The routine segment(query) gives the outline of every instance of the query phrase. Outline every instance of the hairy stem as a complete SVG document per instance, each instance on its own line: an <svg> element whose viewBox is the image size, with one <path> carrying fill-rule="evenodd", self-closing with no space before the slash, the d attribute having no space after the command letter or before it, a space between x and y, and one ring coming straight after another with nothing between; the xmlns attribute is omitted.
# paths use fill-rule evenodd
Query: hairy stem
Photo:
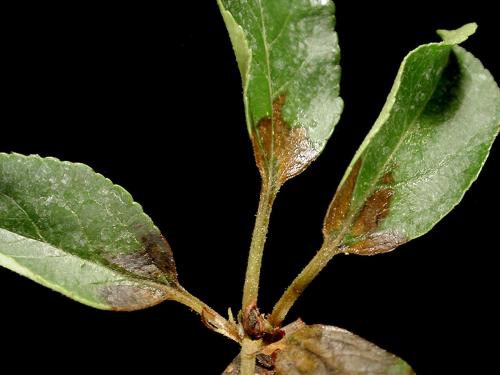
<svg viewBox="0 0 500 375"><path fill-rule="evenodd" d="M244 338L242 344L242 348L240 354L240 375L255 375L255 370L256 364L255 362L257 353L260 349L261 345L261 341L254 341L248 338Z"/></svg>
<svg viewBox="0 0 500 375"><path fill-rule="evenodd" d="M269 322L274 326L278 326L282 323L292 306L307 287L335 255L339 253L338 244L339 240L333 242L324 244L309 263L293 281L276 304L273 309L272 313L269 318Z"/></svg>
<svg viewBox="0 0 500 375"><path fill-rule="evenodd" d="M207 327L216 332L225 336L238 343L241 343L242 339L236 324L227 320L206 304L186 291L185 289L181 289L172 299L190 308L200 315L203 322Z"/></svg>
<svg viewBox="0 0 500 375"><path fill-rule="evenodd" d="M247 267L243 295L243 312L250 305L257 301L261 266L264 247L266 239L272 207L276 194L270 186L271 184L263 183L260 195L259 203L250 249Z"/></svg>

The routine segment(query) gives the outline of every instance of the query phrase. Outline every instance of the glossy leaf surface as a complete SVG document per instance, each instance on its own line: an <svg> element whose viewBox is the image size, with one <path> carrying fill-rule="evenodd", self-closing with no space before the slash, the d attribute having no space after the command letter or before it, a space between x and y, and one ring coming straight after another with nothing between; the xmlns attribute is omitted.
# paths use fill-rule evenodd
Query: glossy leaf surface
<svg viewBox="0 0 500 375"><path fill-rule="evenodd" d="M247 125L253 145L256 161L264 181L276 187L280 186L288 179L300 173L321 153L339 118L343 107L339 94L339 81L340 77L338 40L335 31L334 4L329 0L297 0L291 2L287 0L218 0L219 6L229 32L242 78Z"/></svg>
<svg viewBox="0 0 500 375"><path fill-rule="evenodd" d="M500 91L492 76L474 56L455 44L463 41L476 30L475 24L470 24L454 31L440 31L445 41L421 46L410 53L403 62L391 92L377 121L359 149L343 179L326 216L323 230L326 241L337 241L337 245L345 252L368 255L389 251L401 244L427 232L457 204L478 175L487 157L492 144L500 129Z"/></svg>
<svg viewBox="0 0 500 375"><path fill-rule="evenodd" d="M97 308L119 310L136 310L156 304L175 295L179 290L175 265L170 247L159 231L142 209L125 190L83 164L63 162L53 158L44 158L14 154L0 154L0 264L43 285L60 292L80 302Z"/></svg>

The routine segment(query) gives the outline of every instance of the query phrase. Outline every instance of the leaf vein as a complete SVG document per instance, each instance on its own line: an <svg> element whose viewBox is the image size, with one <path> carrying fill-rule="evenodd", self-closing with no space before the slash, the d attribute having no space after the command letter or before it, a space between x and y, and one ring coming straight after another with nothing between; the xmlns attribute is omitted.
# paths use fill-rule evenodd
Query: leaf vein
<svg viewBox="0 0 500 375"><path fill-rule="evenodd" d="M272 49L272 47L274 44L282 35L289 23L292 15L292 11L289 11L280 29L277 34L269 43L269 48Z"/></svg>
<svg viewBox="0 0 500 375"><path fill-rule="evenodd" d="M25 209L12 197L8 195L3 192L0 192L1 195L9 199L17 206L30 222L37 233L40 239L41 239L46 242L48 242L43 235L39 227L36 222L32 219Z"/></svg>
<svg viewBox="0 0 500 375"><path fill-rule="evenodd" d="M279 93L287 87L299 74L308 63L309 63L310 59L309 58L305 58L299 66L291 75L279 88L274 91L278 93Z"/></svg>

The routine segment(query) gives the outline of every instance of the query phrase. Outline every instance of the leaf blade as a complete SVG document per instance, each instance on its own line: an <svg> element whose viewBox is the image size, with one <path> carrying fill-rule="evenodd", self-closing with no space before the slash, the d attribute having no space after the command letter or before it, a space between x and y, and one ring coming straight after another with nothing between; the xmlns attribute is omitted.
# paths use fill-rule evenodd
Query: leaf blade
<svg viewBox="0 0 500 375"><path fill-rule="evenodd" d="M319 375L368 375L377 374L400 375L410 375L414 373L410 366L404 361L369 342L343 329L331 326L321 325L310 325L302 328L287 338L284 350L277 355L276 364L276 375L312 374Z"/></svg>
<svg viewBox="0 0 500 375"><path fill-rule="evenodd" d="M325 219L323 230L325 239L341 238L340 247L346 252L368 255L389 251L402 244L427 232L458 203L479 173L500 127L500 92L493 78L477 59L455 44L466 39L475 29L475 23L454 31L445 32L445 40L440 43L433 43L419 47L406 57L398 73L395 83L381 114L356 154L342 181ZM472 152L467 142L473 142Z"/></svg>
<svg viewBox="0 0 500 375"><path fill-rule="evenodd" d="M335 20L333 3L329 1L312 2L303 0L291 2L285 1L258 0L247 2L228 0L217 0L229 32L242 77L244 102L247 124L259 169L264 181L268 181L277 188L287 180L302 172L320 154L339 119L343 104L339 96L339 81L340 77L338 40L334 28Z"/></svg>
<svg viewBox="0 0 500 375"><path fill-rule="evenodd" d="M78 301L97 308L119 310L135 310L151 306L181 293L174 262L170 248L150 219L126 191L84 165L60 161L56 159L14 154L0 154L0 265L10 269Z"/></svg>

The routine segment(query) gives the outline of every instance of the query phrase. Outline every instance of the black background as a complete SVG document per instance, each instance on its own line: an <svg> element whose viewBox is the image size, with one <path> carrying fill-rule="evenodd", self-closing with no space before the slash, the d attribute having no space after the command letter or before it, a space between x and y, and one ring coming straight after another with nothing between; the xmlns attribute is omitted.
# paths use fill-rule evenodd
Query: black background
<svg viewBox="0 0 500 375"><path fill-rule="evenodd" d="M260 182L245 127L239 74L216 1L167 1L160 5L94 5L70 3L63 6L23 6L5 13L7 20L2 39L2 131L0 149L86 163L129 191L163 231L174 249L181 281L186 288L223 314L230 305L237 313ZM498 296L497 245L499 203L497 175L500 158L498 145L494 148L481 176L458 207L428 234L391 253L374 257L338 256L310 287L291 312L290 319L301 317L308 323L326 323L346 328L407 360L419 374L484 373L496 362L491 345L484 341L498 332L498 307L493 305ZM379 113L404 55L417 45L436 40L435 28L454 28L471 21L479 22L478 33L464 44L499 79L498 16L492 1L475 1L459 7L455 1L363 2L338 0L337 5L337 29L341 43L343 75L341 93L346 103L343 116L323 155L305 173L286 184L275 205L263 268L260 307L266 312L321 243L321 225L325 210L351 157ZM159 371L166 374L219 374L237 352L237 346L204 328L198 317L171 301L144 311L129 313L102 312L83 306L2 268L0 272L1 366L15 365L18 372L33 364L41 371L63 372L71 369L103 371Z"/></svg>

